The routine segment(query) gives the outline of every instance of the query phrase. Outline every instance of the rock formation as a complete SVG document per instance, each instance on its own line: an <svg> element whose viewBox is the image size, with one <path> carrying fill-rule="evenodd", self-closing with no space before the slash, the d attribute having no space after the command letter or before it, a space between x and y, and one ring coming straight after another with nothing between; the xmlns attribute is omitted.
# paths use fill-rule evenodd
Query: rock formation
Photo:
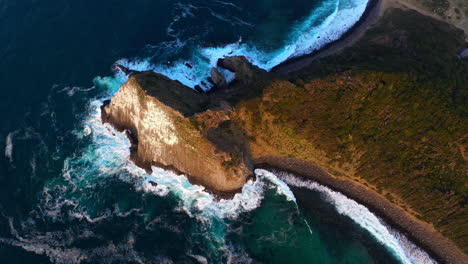
<svg viewBox="0 0 468 264"><path fill-rule="evenodd" d="M235 127L226 117L223 111L206 111L210 98L160 74L150 72L132 73L129 79L119 90L112 100L102 107L103 115L103 121L110 123L120 130L127 130L134 140L132 158L140 167L149 168L153 165L173 170L180 173L186 174L191 182L203 185L213 192L224 194L238 191L252 174L252 167L242 132ZM198 121L210 119L218 121L203 124ZM208 118L199 118L204 115Z"/></svg>
<svg viewBox="0 0 468 264"><path fill-rule="evenodd" d="M211 80L216 87L220 89L226 89L228 85L228 84L224 76L220 73L218 69L213 67L211 71Z"/></svg>
<svg viewBox="0 0 468 264"><path fill-rule="evenodd" d="M221 194L231 194L239 190L253 173L253 168L247 139L243 130L236 124L230 120L233 106L238 100L250 97L258 92L264 86L258 85L267 73L259 68L254 66L244 57L229 57L219 60L218 66L236 73L236 81L230 86L216 67L211 70L211 80L217 89L209 94L202 93L201 89L192 89L159 73L132 71L121 65L115 65L114 69L130 76L128 80L111 100L105 103L102 108L103 122L108 122L121 131L126 131L132 142L132 160L141 167L149 169L154 165L187 175L192 183L200 184L212 191Z"/></svg>
<svg viewBox="0 0 468 264"><path fill-rule="evenodd" d="M238 81L243 82L248 82L252 80L257 74L266 72L265 71L251 64L245 57L241 56L234 56L232 57L228 57L218 60L218 66L229 70L235 73L236 77L234 78Z"/></svg>

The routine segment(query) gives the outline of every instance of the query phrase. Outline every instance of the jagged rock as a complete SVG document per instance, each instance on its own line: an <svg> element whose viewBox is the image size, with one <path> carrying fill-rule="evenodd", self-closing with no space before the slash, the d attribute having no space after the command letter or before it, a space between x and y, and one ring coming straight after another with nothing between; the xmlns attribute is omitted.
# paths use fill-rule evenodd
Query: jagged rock
<svg viewBox="0 0 468 264"><path fill-rule="evenodd" d="M219 71L217 68L213 67L211 70L211 79L214 84L217 88L224 89L226 89L228 85L228 84L225 78Z"/></svg>
<svg viewBox="0 0 468 264"><path fill-rule="evenodd" d="M109 103L102 106L104 120L112 124L118 129L132 131L133 141L136 145L132 154L132 158L138 166L148 168L153 165L174 170L188 176L192 183L200 184L215 192L225 193L236 192L241 188L252 173L252 167L249 162L248 153L242 146L244 140L234 127L226 125L213 129L209 139L198 126L196 117L197 113L203 112L208 102L208 97L189 88L160 74L149 72L144 72L131 75L129 79L119 90ZM217 131L231 131L232 139L220 136Z"/></svg>
<svg viewBox="0 0 468 264"><path fill-rule="evenodd" d="M202 94L206 93L205 92L201 87L200 85L196 85L194 88L196 91Z"/></svg>
<svg viewBox="0 0 468 264"><path fill-rule="evenodd" d="M260 74L265 73L265 71L251 64L245 57L241 56L236 56L232 57L228 57L218 60L218 66L222 67L236 73L236 80L246 83L252 80L256 74Z"/></svg>

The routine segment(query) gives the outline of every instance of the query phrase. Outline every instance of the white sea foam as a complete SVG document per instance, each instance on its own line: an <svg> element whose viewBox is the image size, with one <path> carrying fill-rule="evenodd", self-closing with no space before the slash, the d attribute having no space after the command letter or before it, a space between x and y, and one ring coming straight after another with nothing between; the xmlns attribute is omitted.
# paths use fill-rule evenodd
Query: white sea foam
<svg viewBox="0 0 468 264"><path fill-rule="evenodd" d="M181 19L189 17L194 17L193 11L197 9L198 8L190 4L183 4L179 2L175 5L174 9L179 10L180 14L175 16L173 20L169 25L166 30L166 33L170 36L175 38L178 39L180 33L178 32L173 28L175 24L179 22Z"/></svg>
<svg viewBox="0 0 468 264"><path fill-rule="evenodd" d="M207 264L209 263L206 257L199 255L188 254L188 256L192 257L195 260L199 263L202 264Z"/></svg>
<svg viewBox="0 0 468 264"><path fill-rule="evenodd" d="M30 160L31 174L31 178L32 178L36 176L36 172L37 166L36 156L33 152L33 155L31 159Z"/></svg>
<svg viewBox="0 0 468 264"><path fill-rule="evenodd" d="M135 240L130 232L126 240L117 244L111 241L101 246L88 249L83 249L75 247L65 247L72 245L74 241L80 239L91 238L94 236L93 232L84 230L80 235L55 232L49 232L38 236L33 234L22 236L19 234L13 225L13 220L10 218L9 222L10 230L14 238L0 238L0 243L2 243L22 248L27 251L40 255L47 255L53 263L60 264L78 264L84 262L89 262L98 259L106 259L105 263L126 263L130 261L137 263L168 263L174 263L170 258L163 256L153 256L149 259L142 255L134 248Z"/></svg>
<svg viewBox="0 0 468 264"><path fill-rule="evenodd" d="M424 263L437 263L428 256L426 252L417 247L413 244L402 234L388 228L385 223L371 212L364 206L338 192L336 192L324 186L312 181L304 180L288 173L278 172L277 174L280 179L286 182L290 186L306 188L312 190L320 192L326 200L332 204L340 214L347 216L360 226L366 230L378 241L389 249L396 258L402 263L411 263L415 264Z"/></svg>
<svg viewBox="0 0 468 264"><path fill-rule="evenodd" d="M274 188L278 194L284 195L287 200L295 202L295 198L288 186L282 182L273 174L264 170L255 170L256 180L249 180L243 187L241 192L235 195L233 199L225 199L217 200L215 196L206 191L204 187L196 185L192 185L184 175L177 175L171 172L155 167L152 168L152 174L148 174L143 170L130 163L125 169L136 175L145 178L142 188L144 191L151 192L159 196L166 196L170 192L177 196L181 203L181 209L191 216L203 221L211 217L236 219L239 214L253 210L260 206L263 199L266 188Z"/></svg>
<svg viewBox="0 0 468 264"><path fill-rule="evenodd" d="M151 175L130 161L130 143L125 134L117 131L111 126L107 124L102 124L100 110L101 101L97 100L90 103L90 115L83 124L91 131L89 133L94 142L94 146L82 155L81 160L89 161L95 168L86 170L81 173L73 173L75 169L70 165L71 159L65 160L63 172L63 177L72 184L76 184L71 175L81 175L78 177L98 177L125 171L133 177L141 179L143 181L135 181L136 187L143 191L151 192L159 196L166 196L171 193L180 199L180 210L185 211L188 215L204 220L214 217L221 218L235 218L241 213L250 211L260 206L266 188L274 188L280 194L285 196L287 200L295 202L295 198L287 185L282 182L272 173L262 170L256 170L256 180L251 180L243 187L242 192L235 195L233 199L227 200L217 200L215 196L206 191L204 187L191 184L185 175L178 175L153 166Z"/></svg>
<svg viewBox="0 0 468 264"><path fill-rule="evenodd" d="M6 142L5 151L4 150L5 156L10 160L8 161L13 162L13 140L14 132L12 132L8 134L6 138Z"/></svg>
<svg viewBox="0 0 468 264"><path fill-rule="evenodd" d="M209 75L211 67L216 67L216 62L221 58L228 56L245 56L254 64L266 70L270 70L281 63L289 59L310 53L321 48L327 44L338 39L352 27L362 17L367 5L367 0L357 0L343 1L330 0L322 2L320 6L311 11L311 14L303 21L293 26L284 46L273 51L263 51L250 44L241 41L220 47L198 48L193 54L189 61L192 66L191 68L186 66L187 60L183 60L172 62L168 64L152 64L151 58L137 59L132 60L124 59L117 62L130 69L141 71L149 70L161 73L173 79L177 80L190 87L194 87L199 84L205 90L210 89L210 83L203 84ZM212 15L224 20L227 19L213 12ZM169 50L177 50L176 46ZM174 31L170 26L168 31ZM176 23L180 18L178 15Z"/></svg>
<svg viewBox="0 0 468 264"><path fill-rule="evenodd" d="M65 87L60 91L66 93L70 98L78 92L87 92L92 90L95 89L95 86L88 88L86 88L74 86L72 87Z"/></svg>
<svg viewBox="0 0 468 264"><path fill-rule="evenodd" d="M222 1L218 0L215 1L215 2L223 5L233 7L239 10L241 10L243 9L239 7L233 3L229 2Z"/></svg>
<svg viewBox="0 0 468 264"><path fill-rule="evenodd" d="M422 264L437 264L437 262L429 256L427 252L424 251L412 242L404 235L402 233L387 225L386 226L387 228L392 235L396 237L402 247L413 262L413 263Z"/></svg>

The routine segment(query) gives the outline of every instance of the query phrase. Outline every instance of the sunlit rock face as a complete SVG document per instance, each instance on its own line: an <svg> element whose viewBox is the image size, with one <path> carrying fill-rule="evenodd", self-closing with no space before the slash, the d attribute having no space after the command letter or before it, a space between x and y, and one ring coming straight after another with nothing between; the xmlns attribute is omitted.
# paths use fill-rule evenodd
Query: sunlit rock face
<svg viewBox="0 0 468 264"><path fill-rule="evenodd" d="M132 158L138 166L149 168L153 165L171 169L189 176L190 180L194 183L200 184L215 192L226 193L235 192L240 189L252 173L252 167L249 163L249 155L243 146L242 135L237 137L224 137L225 130L236 131L224 118L222 123L215 122L210 125L200 125L205 119L199 117L206 115L205 110L209 102L208 97L162 75L152 72L134 73L129 79L119 90L108 105L103 106L103 121L111 123L118 129L129 131L129 136L134 140ZM232 132L233 136L238 132Z"/></svg>

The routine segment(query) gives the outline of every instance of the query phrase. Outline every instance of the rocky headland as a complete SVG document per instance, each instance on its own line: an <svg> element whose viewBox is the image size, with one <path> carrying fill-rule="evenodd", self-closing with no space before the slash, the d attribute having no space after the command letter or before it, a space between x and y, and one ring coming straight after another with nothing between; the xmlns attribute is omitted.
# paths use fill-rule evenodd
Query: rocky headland
<svg viewBox="0 0 468 264"><path fill-rule="evenodd" d="M114 97L102 107L102 113L103 121L110 123L120 130L125 130L132 141L132 158L137 165L149 170L154 165L188 175L191 181L204 186L216 193L227 194L239 191L248 178L252 176L252 163L248 153L246 143L239 131L228 119L226 107L221 102L215 108L208 110L212 100L210 96L199 93L194 90L164 76L153 72L132 72L127 83L122 86ZM206 120L202 130L197 121L201 119ZM118 69L125 69L121 65Z"/></svg>
<svg viewBox="0 0 468 264"><path fill-rule="evenodd" d="M228 197L239 191L252 174L255 167L273 167L297 173L338 190L369 207L412 238L444 263L464 263L468 249L467 231L467 157L465 152L468 142L467 112L468 106L468 62L460 58L458 51L468 48L462 30L412 11L390 9L356 43L337 54L314 58L314 63L301 64L300 70L293 71L277 69L271 74L251 65L245 57L229 57L219 60L217 67L212 69L210 81L216 86L207 94L198 89L192 89L157 73L128 71L120 65L115 67L131 76L114 97L102 107L103 120L128 133L132 141L132 159L140 166L149 170L153 164L187 175L191 182L202 185L219 196ZM235 81L228 83L217 68L224 68L235 73Z"/></svg>

